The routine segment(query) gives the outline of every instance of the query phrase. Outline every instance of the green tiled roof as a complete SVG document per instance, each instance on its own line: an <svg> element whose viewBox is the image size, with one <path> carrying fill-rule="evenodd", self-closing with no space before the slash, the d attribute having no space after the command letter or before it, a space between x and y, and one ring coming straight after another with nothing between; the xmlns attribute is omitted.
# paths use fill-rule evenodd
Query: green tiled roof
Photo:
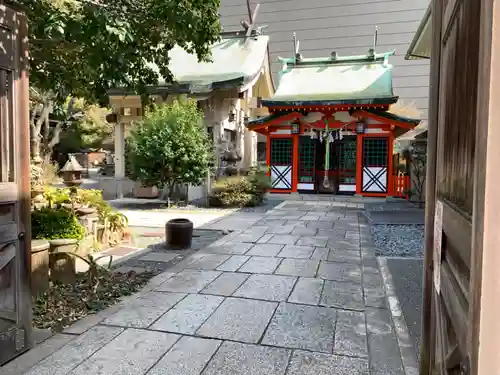
<svg viewBox="0 0 500 375"><path fill-rule="evenodd" d="M241 37L231 37L223 39L211 47L211 62L198 62L196 55L189 54L183 49L177 46L169 52L170 62L169 67L175 80L175 84L180 88L196 90L207 91L223 87L228 84L232 86L244 85L256 77L260 72L265 61L269 39L269 37L260 35L247 38ZM165 85L164 81L161 85Z"/></svg>
<svg viewBox="0 0 500 375"><path fill-rule="evenodd" d="M358 104L392 104L398 100L393 94L392 79L392 66L388 62L388 57L395 53L391 52L373 55L338 57L333 58L293 59L279 59L282 63L282 69L279 74L279 80L278 87L274 96L268 100L263 101L264 106L315 105Z"/></svg>

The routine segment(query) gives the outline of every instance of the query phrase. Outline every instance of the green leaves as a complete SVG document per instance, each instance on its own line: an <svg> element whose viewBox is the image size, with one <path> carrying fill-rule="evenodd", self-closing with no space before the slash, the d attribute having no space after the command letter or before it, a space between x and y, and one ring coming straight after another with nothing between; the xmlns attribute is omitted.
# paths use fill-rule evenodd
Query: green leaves
<svg viewBox="0 0 500 375"><path fill-rule="evenodd" d="M55 93L62 100L68 96L81 97L91 102L106 102L108 89L122 86L142 94L146 86L155 85L161 79L170 80L168 51L177 44L196 54L202 60L210 59L210 45L219 39L220 28L218 10L220 0L189 1L167 0L9 0L8 2L24 10L28 17L31 67L30 78L31 84L44 91ZM147 62L157 65L161 76L148 67Z"/></svg>
<svg viewBox="0 0 500 375"><path fill-rule="evenodd" d="M189 100L184 102L176 101L170 105L155 106L151 111L147 112L144 119L132 134L129 140L129 160L132 176L146 186L168 187L171 191L175 184L199 184L206 176L211 155L208 137L205 129L202 123L203 115L198 109L195 101Z"/></svg>

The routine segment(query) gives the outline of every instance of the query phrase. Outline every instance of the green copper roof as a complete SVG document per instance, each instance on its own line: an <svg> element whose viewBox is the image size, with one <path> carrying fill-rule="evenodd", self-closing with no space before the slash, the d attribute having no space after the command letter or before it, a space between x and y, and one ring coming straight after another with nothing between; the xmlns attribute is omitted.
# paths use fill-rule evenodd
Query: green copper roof
<svg viewBox="0 0 500 375"><path fill-rule="evenodd" d="M416 119L398 115L394 113L386 111L382 111L373 109L367 109L364 111L392 120L407 123L411 125L417 126L421 121L420 119Z"/></svg>
<svg viewBox="0 0 500 375"><path fill-rule="evenodd" d="M210 91L216 88L220 88L226 83L233 85L243 85L256 77L260 72L265 61L269 39L269 36L254 36L249 38L239 37L233 37L222 39L211 47L211 58L212 62L198 62L196 55L190 54L183 49L177 46L172 49L169 53L170 61L169 67L173 75L177 86L189 86L192 91Z"/></svg>
<svg viewBox="0 0 500 375"><path fill-rule="evenodd" d="M303 105L368 104L392 104L398 100L393 94L392 81L392 66L388 62L388 57L394 54L393 51L383 54L325 58L303 59L299 60L293 59L279 59L282 63L282 69L279 74L279 80L278 87L274 96L268 100L264 100L263 104L267 106L292 105Z"/></svg>

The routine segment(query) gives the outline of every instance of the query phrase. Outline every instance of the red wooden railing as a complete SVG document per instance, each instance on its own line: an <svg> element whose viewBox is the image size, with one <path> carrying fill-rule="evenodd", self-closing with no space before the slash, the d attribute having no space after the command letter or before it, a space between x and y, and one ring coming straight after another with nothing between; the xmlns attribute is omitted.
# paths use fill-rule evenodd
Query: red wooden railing
<svg viewBox="0 0 500 375"><path fill-rule="evenodd" d="M404 198L404 199L408 199L408 192L411 188L411 183L410 176L404 175L394 175L393 182L394 180L394 196Z"/></svg>

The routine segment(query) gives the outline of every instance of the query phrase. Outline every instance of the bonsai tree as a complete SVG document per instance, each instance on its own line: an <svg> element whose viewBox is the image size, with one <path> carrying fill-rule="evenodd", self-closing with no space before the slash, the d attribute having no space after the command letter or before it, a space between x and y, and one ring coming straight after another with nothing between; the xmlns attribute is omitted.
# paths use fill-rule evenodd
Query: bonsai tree
<svg viewBox="0 0 500 375"><path fill-rule="evenodd" d="M176 188L179 184L200 184L207 175L209 164L211 160L209 139L203 123L203 114L197 107L196 101L191 100L176 101L172 104L155 106L149 111L131 134L129 141L129 165L132 178L139 181L146 186L155 186L165 191L170 201Z"/></svg>

